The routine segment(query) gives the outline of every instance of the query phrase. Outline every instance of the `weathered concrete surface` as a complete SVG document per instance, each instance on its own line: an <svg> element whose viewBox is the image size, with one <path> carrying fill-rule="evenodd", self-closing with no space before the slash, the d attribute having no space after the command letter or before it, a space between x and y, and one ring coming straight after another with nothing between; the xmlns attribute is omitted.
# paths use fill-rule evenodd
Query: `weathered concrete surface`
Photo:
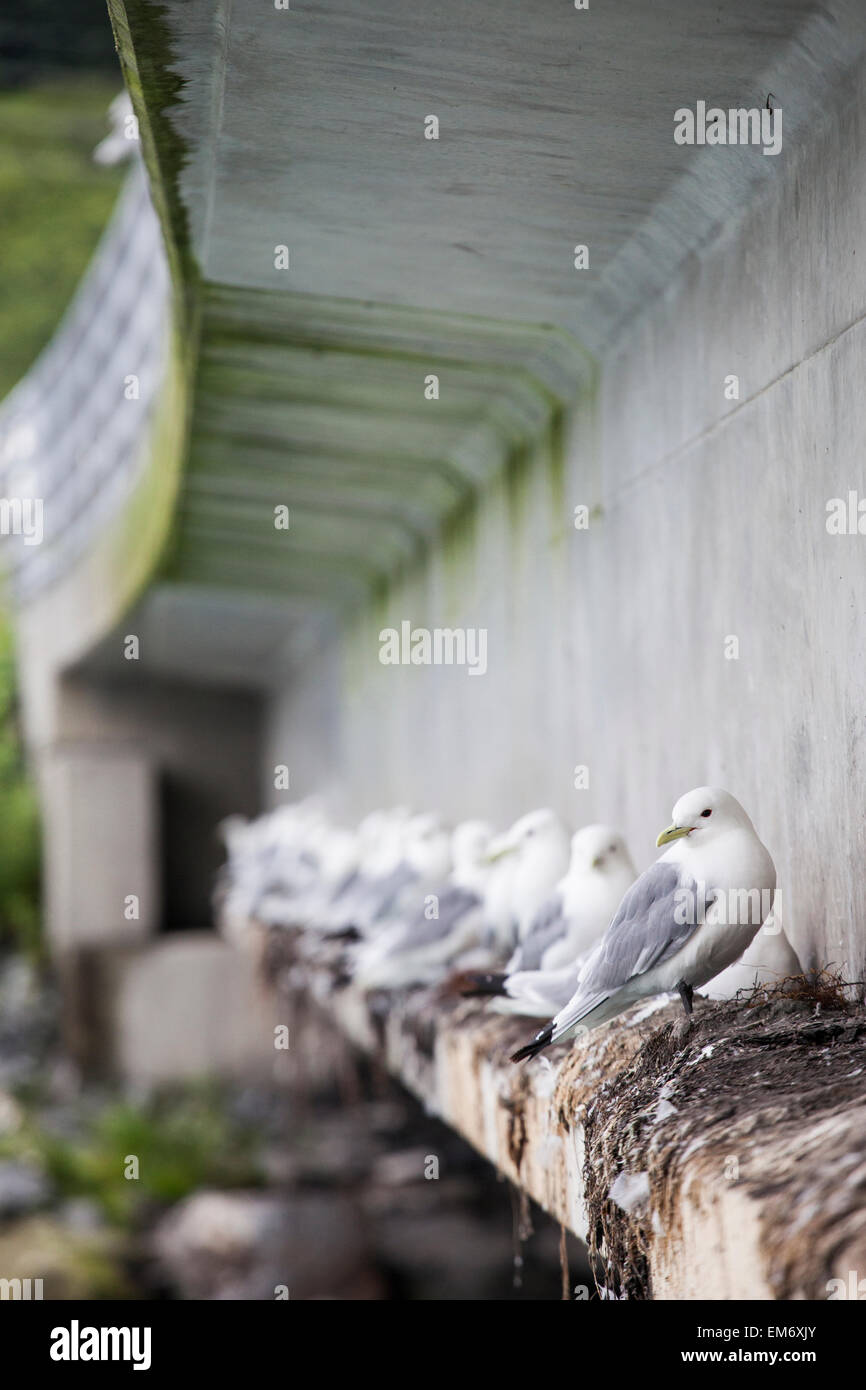
<svg viewBox="0 0 866 1390"><path fill-rule="evenodd" d="M575 825L600 818L622 826L640 868L653 858L655 838L677 796L691 786L718 782L743 800L777 863L786 928L804 964L836 963L850 979L866 979L866 823L862 795L866 694L866 538L827 534L827 500L866 495L863 470L866 278L861 236L866 214L866 103L861 71L858 91L845 87L806 144L785 144L774 189L689 262L683 275L643 312L601 364L597 399L578 403L565 432L561 460L542 442L523 471L492 486L461 547L456 536L355 626L341 653L303 664L271 708L269 761L298 765L297 790L330 787L335 806L360 815L373 804L404 801L505 820L536 804L551 803ZM417 626L486 626L489 672L477 680L458 668L381 667L379 630L405 619ZM304 734L315 690L336 685L327 705L341 714L315 747ZM589 529L574 530L573 507L591 508ZM740 400L725 400L725 377L739 375ZM575 791L573 771L588 767L589 789ZM726 642L738 640L738 659L726 659Z"/></svg>
<svg viewBox="0 0 866 1390"><path fill-rule="evenodd" d="M37 752L48 850L46 924L50 940L59 951L114 937L116 945L164 930L207 926L211 920L210 895L223 852L215 827L228 814L253 814L259 799L260 702L248 692L143 679L135 661L119 661L121 675L108 682L70 675L61 683L56 741ZM139 919L125 917L125 899L133 893L139 898Z"/></svg>
<svg viewBox="0 0 866 1390"><path fill-rule="evenodd" d="M161 906L158 796L154 762L144 747L113 745L103 738L98 745L60 744L42 759L40 791L44 807L46 900L44 905L47 933L55 953L86 945L139 941L157 930Z"/></svg>
<svg viewBox="0 0 866 1390"><path fill-rule="evenodd" d="M238 5L111 0L110 9L177 280L201 358L190 454L171 567L172 599L193 621L207 590L286 596L282 615L263 609L252 619L271 654L254 667L235 662L235 678L274 682L330 636L333 611L380 595L476 502L489 479L520 466L594 379L575 344L599 354L730 217L783 177L788 151L769 159L754 147L686 148L673 141L673 112L691 95L723 105L764 105L767 87L785 111L785 140L801 146L837 95L866 41L866 16L850 1L764 5L759 23L746 0L728 7L673 0L661 10L630 3L583 13L546 0L528 16L486 0L470 10L453 0L406 23L398 2L251 12ZM558 349L562 370L555 384L537 369L539 335ZM293 511L292 535L273 530L273 508L282 503ZM424 139L424 120L439 102L440 140ZM576 272L572 255L577 242L590 246L590 269ZM424 382L431 372L441 379L439 400L424 399ZM230 639L212 665L232 664ZM281 245L291 253L288 268L274 266ZM180 674L187 654L179 647L171 655Z"/></svg>
<svg viewBox="0 0 866 1390"><path fill-rule="evenodd" d="M720 107L763 106L770 90L784 110L785 133L799 144L866 41L866 17L854 0L765 0L758 13L750 0L732 0L721 9L709 0L668 0L661 6L626 0L580 12L558 0L538 0L531 9L499 0L447 0L407 17L401 0L333 5L307 0L286 10L204 0L109 0L120 40L129 35L149 107L155 99L153 72L161 78L160 150L201 276L213 283L559 324L596 350L648 295L656 294L725 216L778 176L779 159L733 146L711 161L673 142L673 112L700 97ZM574 243L590 246L590 270L574 272ZM288 272L274 271L274 247L284 243L292 252ZM440 119L439 140L423 138L428 113ZM165 164L172 140L183 156L181 169Z"/></svg>
<svg viewBox="0 0 866 1390"><path fill-rule="evenodd" d="M693 1027L686 1031L678 1002L650 1011L642 1004L611 1024L522 1067L509 1062L510 1053L534 1031L530 1022L485 1012L481 1006L422 990L400 995L363 995L351 986L333 989L331 975L286 969L295 956L289 936L274 931L262 946L268 971L294 1008L309 1008L309 993L355 1045L376 1057L436 1114L462 1134L505 1175L589 1245L609 1296L666 1299L824 1299L832 1291L827 1282L866 1267L866 1068L863 1064L866 1020L862 1007L816 1006L815 999L713 1004L698 999ZM646 1195L619 1206L623 1175L640 1181Z"/></svg>
<svg viewBox="0 0 866 1390"><path fill-rule="evenodd" d="M293 795L324 789L347 818L392 800L503 820L548 801L575 824L600 817L621 825L643 864L677 794L700 781L724 782L746 803L778 864L786 925L804 964L836 962L850 979L866 976L863 763L863 538L826 534L826 501L862 487L865 272L859 252L866 208L862 5L751 5L631 4L579 13L557 3L503 23L499 7L446 5L407 24L396 4L247 12L242 6L110 1L175 280L177 323L164 415L136 498L69 577L25 612L20 629L30 742L47 747L67 726L65 671L86 664L107 683L123 668L122 633L145 635L141 674L212 680L266 691L268 732L256 769L271 801L275 764L289 765ZM696 99L762 105L769 89L785 112L783 153L674 146L672 109ZM490 669L478 680L458 668L382 668L378 632L405 620L423 626L484 626ZM423 141L422 124L440 92L450 99L439 143ZM295 511L292 531L274 534L271 511L282 502ZM586 280L570 267L579 239L592 248ZM287 274L274 268L273 247L285 243L295 255ZM430 369L442 378L439 401L422 394ZM575 505L590 508L589 529L573 529ZM589 789L575 790L574 767L586 765ZM361 608L338 639L336 616ZM739 398L724 396L729 374L739 376Z"/></svg>

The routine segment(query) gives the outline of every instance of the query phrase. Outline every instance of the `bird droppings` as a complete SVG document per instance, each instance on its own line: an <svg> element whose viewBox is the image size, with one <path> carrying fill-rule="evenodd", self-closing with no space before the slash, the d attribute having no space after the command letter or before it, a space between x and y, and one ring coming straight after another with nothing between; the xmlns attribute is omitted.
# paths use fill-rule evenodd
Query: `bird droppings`
<svg viewBox="0 0 866 1390"><path fill-rule="evenodd" d="M645 1172L635 1173L621 1172L614 1180L608 1193L608 1199L613 1202L622 1210L631 1215L647 1205L650 1194L649 1174Z"/></svg>
<svg viewBox="0 0 866 1390"><path fill-rule="evenodd" d="M862 1134L866 1111L866 1087L851 1075L851 1063L862 1051L866 1033L866 1014L850 1005L818 1022L808 1001L778 994L766 1001L703 1003L695 1011L693 1036L680 1047L670 1023L653 1033L634 1058L609 1084L604 1105L587 1112L584 1175L591 1255L604 1271L605 1286L629 1298L652 1298L655 1265L673 1263L683 1232L683 1190L707 1209L719 1204L734 1185L759 1207L764 1276L778 1298L826 1297L825 1284L841 1266L855 1268L866 1260L866 1161L862 1156ZM648 1172L652 1211L624 1212L615 1199L615 1182L623 1173ZM678 1095L677 1114L662 1128L646 1122L661 1089ZM815 1073L816 1049L829 1038L828 1072ZM850 1186L839 1178L845 1159L852 1161ZM755 1049L761 1049L761 1066L755 1071ZM797 1219L806 1205L810 1210L801 1225Z"/></svg>
<svg viewBox="0 0 866 1390"><path fill-rule="evenodd" d="M507 1112L509 1117L508 1128L508 1152L515 1169L519 1175L528 1136L526 1126L525 1114L522 1103L519 1099L501 1101L502 1106Z"/></svg>

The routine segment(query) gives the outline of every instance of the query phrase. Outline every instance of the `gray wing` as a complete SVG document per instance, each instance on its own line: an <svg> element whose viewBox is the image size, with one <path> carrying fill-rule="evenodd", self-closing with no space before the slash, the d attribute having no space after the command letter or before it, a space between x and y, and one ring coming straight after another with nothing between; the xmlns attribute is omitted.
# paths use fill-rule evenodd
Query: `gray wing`
<svg viewBox="0 0 866 1390"><path fill-rule="evenodd" d="M469 911L479 905L481 900L477 894L472 891L452 884L440 896L438 907L440 922L444 924L447 931L451 931L459 920Z"/></svg>
<svg viewBox="0 0 866 1390"><path fill-rule="evenodd" d="M387 914L398 895L404 888L414 881L418 874L404 860L388 874L371 882L370 887L370 895L373 899L372 920L377 921Z"/></svg>
<svg viewBox="0 0 866 1390"><path fill-rule="evenodd" d="M537 913L526 937L515 954L512 972L539 970L545 950L563 935L566 925L561 897L556 893L544 903Z"/></svg>
<svg viewBox="0 0 866 1390"><path fill-rule="evenodd" d="M677 890L689 884L682 880L679 865L657 860L628 890L606 934L593 956L581 981L581 996L610 995L635 976L643 974L678 951L700 925L697 920L677 921L678 915L697 916L677 912Z"/></svg>
<svg viewBox="0 0 866 1390"><path fill-rule="evenodd" d="M334 890L331 896L331 903L336 904L347 895L351 890L359 885L361 877L359 869L355 868L347 872Z"/></svg>
<svg viewBox="0 0 866 1390"><path fill-rule="evenodd" d="M408 923L393 947L394 951L411 950L431 945L449 935L459 920L481 901L477 895L468 890L450 884L439 894L438 917L428 919L423 908Z"/></svg>

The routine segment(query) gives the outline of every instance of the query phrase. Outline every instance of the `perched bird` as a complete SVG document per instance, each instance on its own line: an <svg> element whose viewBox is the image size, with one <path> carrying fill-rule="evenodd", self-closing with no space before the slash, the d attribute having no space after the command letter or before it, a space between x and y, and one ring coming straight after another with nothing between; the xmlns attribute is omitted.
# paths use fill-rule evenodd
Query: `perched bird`
<svg viewBox="0 0 866 1390"><path fill-rule="evenodd" d="M275 810L250 823L238 816L230 816L218 826L227 850L227 861L221 873L217 888L217 899L222 929L228 936L237 937L245 934L251 921L278 921L286 925L294 924L294 908L300 897L314 886L318 878L318 864L312 846L327 833L325 816L316 802L307 801Z"/></svg>
<svg viewBox="0 0 866 1390"><path fill-rule="evenodd" d="M358 833L334 824L318 837L315 850L317 873L314 881L294 902L292 915L296 923L311 927L325 918L337 897L347 884L357 878L360 849ZM285 926L287 918L279 903L269 898L261 904L259 914L263 922Z"/></svg>
<svg viewBox="0 0 866 1390"><path fill-rule="evenodd" d="M608 825L592 824L577 831L572 838L568 871L556 886L552 896L536 915L528 932L509 963L509 970L553 970L570 965L594 946L610 922L625 893L636 878L636 870L622 836Z"/></svg>
<svg viewBox="0 0 866 1390"><path fill-rule="evenodd" d="M451 846L451 835L435 813L422 813L409 818L400 837L401 851L400 866L407 872L406 880L391 897L383 902L370 923L370 935L386 928L391 919L403 920L414 915L420 905L440 887L452 869Z"/></svg>
<svg viewBox="0 0 866 1390"><path fill-rule="evenodd" d="M489 923L496 941L507 951L527 936L539 911L569 866L569 841L567 831L554 811L542 808L522 816L491 849L490 861L500 867L493 877L486 907L490 907L490 898L497 894L496 919ZM500 907L498 897L506 900Z"/></svg>
<svg viewBox="0 0 866 1390"><path fill-rule="evenodd" d="M415 871L405 859L405 848L407 828L411 818L407 808L398 807L388 811L382 810L369 813L358 827L359 859L357 867L348 875L325 912L310 925L327 934L364 934L388 912L403 888L415 878Z"/></svg>
<svg viewBox="0 0 866 1390"><path fill-rule="evenodd" d="M512 898L512 887L517 865L515 857L510 853L509 836L507 832L493 837L488 845L487 858L487 875L483 890L483 913L488 941L494 957L504 960L513 949L516 932Z"/></svg>
<svg viewBox="0 0 866 1390"><path fill-rule="evenodd" d="M636 872L622 835L607 825L595 824L584 827L572 836L569 869L537 913L528 933L515 949L504 972L466 972L458 990L466 996L491 995L503 1000L499 1010L545 1017L567 1002L577 985L579 967L611 921Z"/></svg>
<svg viewBox="0 0 866 1390"><path fill-rule="evenodd" d="M685 794L673 808L673 823L658 836L657 846L671 846L629 889L605 935L584 966L573 996L537 1036L512 1056L515 1062L535 1055L553 1043L572 1035L580 1025L588 1030L612 1018L641 998L678 990L687 1014L691 1014L693 990L708 982L741 957L771 910L777 877L773 861L740 803L724 789L703 787Z"/></svg>
<svg viewBox="0 0 866 1390"><path fill-rule="evenodd" d="M486 877L490 870L487 853L492 833L490 827L479 821L466 821L457 826L452 837L453 870L444 882L436 885L436 891L425 895L414 913L394 921L361 946L356 954L354 980L362 988L396 988L418 983L430 983L441 975L448 962L480 941L483 929L482 895Z"/></svg>

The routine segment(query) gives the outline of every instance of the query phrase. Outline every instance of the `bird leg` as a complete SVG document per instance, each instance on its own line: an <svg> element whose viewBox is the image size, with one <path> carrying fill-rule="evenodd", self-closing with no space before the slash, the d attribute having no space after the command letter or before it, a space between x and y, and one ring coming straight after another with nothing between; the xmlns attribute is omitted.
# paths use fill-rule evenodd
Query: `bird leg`
<svg viewBox="0 0 866 1390"><path fill-rule="evenodd" d="M693 1006L692 1002L693 996L693 987L681 979L678 983L676 987L679 993L686 1015L690 1017L693 1011Z"/></svg>

